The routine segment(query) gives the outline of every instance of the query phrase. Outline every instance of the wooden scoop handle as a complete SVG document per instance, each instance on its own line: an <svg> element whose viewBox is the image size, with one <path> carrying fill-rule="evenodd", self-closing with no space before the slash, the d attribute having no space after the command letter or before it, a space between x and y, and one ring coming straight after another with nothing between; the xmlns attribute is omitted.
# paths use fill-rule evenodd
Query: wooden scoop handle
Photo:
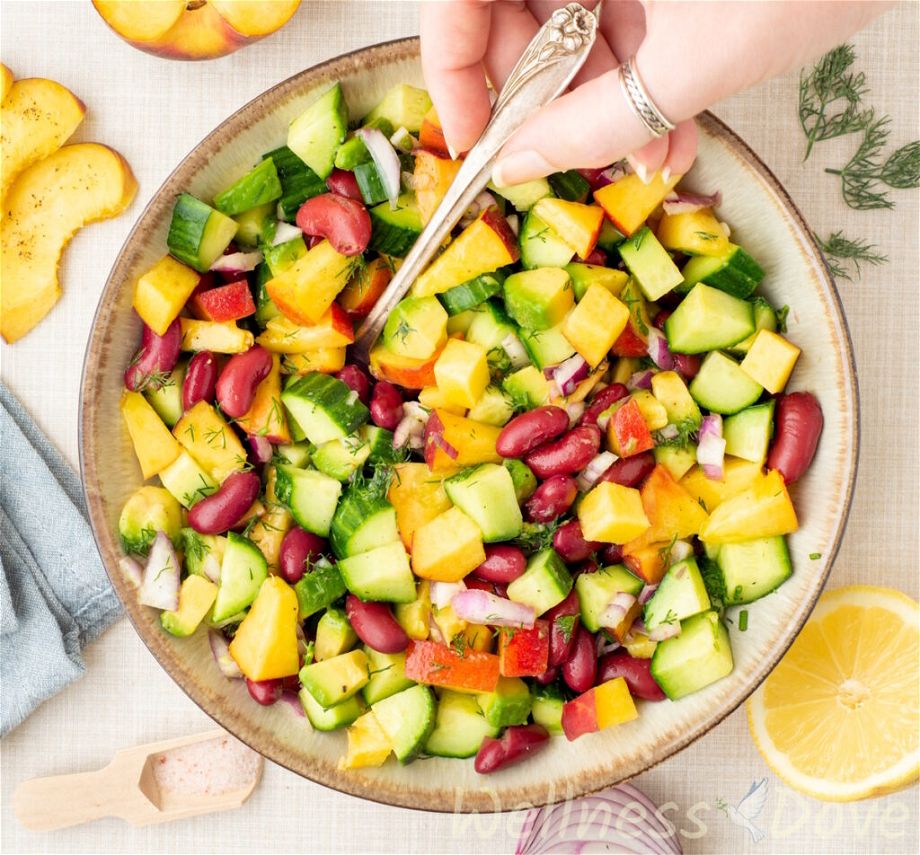
<svg viewBox="0 0 920 855"><path fill-rule="evenodd" d="M80 824L107 816L122 816L121 808L128 802L135 803L139 795L137 787L113 774L110 766L97 771L32 779L24 782L17 787L14 797L14 809L18 819L26 827L34 831L48 831Z"/></svg>

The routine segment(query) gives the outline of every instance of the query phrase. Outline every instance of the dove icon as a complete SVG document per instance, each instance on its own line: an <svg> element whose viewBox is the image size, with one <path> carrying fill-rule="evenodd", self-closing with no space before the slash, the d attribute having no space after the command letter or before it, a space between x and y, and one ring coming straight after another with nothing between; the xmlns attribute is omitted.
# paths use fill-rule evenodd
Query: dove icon
<svg viewBox="0 0 920 855"><path fill-rule="evenodd" d="M762 812L768 795L769 783L767 777L760 780L753 783L744 797L735 805L729 805L721 799L717 801L717 807L724 812L732 823L746 829L750 834L754 843L758 843L767 835L755 822Z"/></svg>

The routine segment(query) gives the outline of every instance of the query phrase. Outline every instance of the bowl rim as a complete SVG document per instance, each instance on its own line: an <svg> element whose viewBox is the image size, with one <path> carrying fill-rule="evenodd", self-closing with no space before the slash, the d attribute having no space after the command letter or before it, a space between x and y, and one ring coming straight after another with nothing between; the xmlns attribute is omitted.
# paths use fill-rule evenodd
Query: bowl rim
<svg viewBox="0 0 920 855"><path fill-rule="evenodd" d="M789 623L785 638L761 659L757 671L732 700L659 748L651 758L640 762L627 778L610 768L603 779L587 780L584 772L574 774L561 788L548 781L520 788L496 806L493 791L471 791L464 794L462 807L458 807L449 794L424 791L425 807L420 806L417 790L351 778L335 768L327 775L319 765L308 771L296 766L265 730L254 729L241 735L227 710L174 667L173 663L159 654L153 639L140 623L127 596L128 588L117 568L118 554L107 555L100 532L107 527L100 496L89 485L95 482L96 463L88 459L87 437L91 427L91 403L98 397L96 373L90 371L106 341L100 337L100 318L107 303L126 279L122 269L128 267L129 250L139 236L142 223L177 174L184 171L201 147L233 127L233 137L245 128L251 113L256 121L262 101L296 91L303 81L341 77L357 67L419 58L419 37L405 37L362 47L312 65L259 93L208 132L180 161L152 195L120 246L99 298L88 337L81 374L78 442L81 483L95 545L104 567L136 633L157 662L193 703L222 727L264 757L294 773L324 787L384 805L434 813L501 812L520 810L522 804L541 806L591 794L645 772L674 756L722 722L752 695L792 645L813 610L827 582L843 538L851 509L860 453L860 404L858 379L851 335L835 280L814 235L800 211L773 171L735 131L708 110L698 116L697 121L724 141L758 174L768 189L776 195L813 258L820 263L816 271L825 286L833 317L840 325L844 389L849 389L853 408L850 435L842 437L843 447L851 449L851 462L843 485L842 509L823 563L820 582L815 586L807 604L800 605L797 618Z"/></svg>

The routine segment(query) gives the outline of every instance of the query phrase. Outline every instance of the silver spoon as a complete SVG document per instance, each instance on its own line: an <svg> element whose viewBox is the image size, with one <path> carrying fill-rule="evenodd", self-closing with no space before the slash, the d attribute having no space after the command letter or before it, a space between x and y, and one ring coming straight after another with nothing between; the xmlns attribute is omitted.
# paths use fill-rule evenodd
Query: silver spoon
<svg viewBox="0 0 920 855"><path fill-rule="evenodd" d="M493 165L501 148L530 115L562 93L585 62L595 40L600 2L593 14L577 3L570 3L564 7L557 9L538 31L510 74L494 106L490 120L478 142L471 148L447 193L392 280L358 330L352 350L352 360L367 366L371 349L383 330L387 317L422 272L441 243L489 181Z"/></svg>

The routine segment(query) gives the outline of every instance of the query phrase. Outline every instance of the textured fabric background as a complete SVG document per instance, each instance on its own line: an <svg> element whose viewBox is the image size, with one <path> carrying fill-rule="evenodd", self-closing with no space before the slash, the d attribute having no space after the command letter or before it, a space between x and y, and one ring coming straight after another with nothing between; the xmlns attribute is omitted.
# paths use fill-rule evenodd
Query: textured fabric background
<svg viewBox="0 0 920 855"><path fill-rule="evenodd" d="M20 76L51 76L73 89L89 106L78 139L107 142L128 157L141 186L132 210L117 220L95 225L77 235L65 258L65 296L47 321L15 347L0 349L3 377L66 456L76 465L78 394L81 359L97 298L116 252L143 205L180 158L228 114L272 84L316 62L360 46L417 32L415 3L305 2L294 21L276 35L227 59L198 64L166 62L134 50L112 35L87 2L7 2L2 2L2 60ZM120 747L205 729L210 723L160 669L124 620L86 650L87 675L44 706L2 742L2 851L133 852L510 852L519 818L441 816L389 808L337 794L269 765L259 789L242 811L138 830L114 820L42 836L23 831L11 813L11 795L17 783L31 777L100 767ZM918 596L918 196L917 191L895 191L895 211L852 212L840 201L839 180L822 171L848 160L856 138L821 143L803 166L803 138L796 119L797 74L791 74L717 106L715 112L744 137L778 175L820 236L838 229L880 245L891 263L866 271L861 282L840 282L857 356L862 406L862 447L858 486L846 537L830 581L832 586L856 582L890 584ZM917 788L880 800L849 805L827 805L796 795L774 777L756 752L741 709L706 737L634 782L660 804L669 803L686 852L909 853L918 850ZM856 38L861 69L867 71L874 105L892 115L892 144L900 145L918 137L918 4L904 3ZM736 804L755 780L767 776L770 789L760 823L768 836L757 845L716 806L718 798Z"/></svg>

